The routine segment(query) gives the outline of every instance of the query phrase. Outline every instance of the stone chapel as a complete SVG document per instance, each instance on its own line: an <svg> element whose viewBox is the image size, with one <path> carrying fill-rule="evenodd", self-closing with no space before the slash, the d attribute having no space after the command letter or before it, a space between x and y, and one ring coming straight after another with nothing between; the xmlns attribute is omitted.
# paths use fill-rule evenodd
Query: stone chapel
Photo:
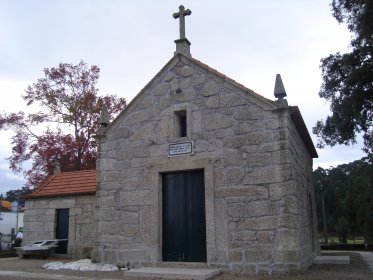
<svg viewBox="0 0 373 280"><path fill-rule="evenodd" d="M96 136L98 149L96 207L97 233L92 259L99 262L124 263L132 267L155 266L170 262L183 262L204 263L209 267L216 267L231 271L248 272L282 272L303 271L309 267L318 251L312 170L313 159L317 154L298 107L287 105L285 90L279 75L276 80L274 101L265 98L192 57L190 50L190 43L185 36L185 16L192 12L180 5L179 12L173 15L180 20L180 39L176 40L176 52L170 60L141 91L111 124L105 109L100 120L100 127Z"/></svg>
<svg viewBox="0 0 373 280"><path fill-rule="evenodd" d="M308 268L319 251L317 239L315 203L312 175L313 158L318 156L298 107L288 105L281 77L277 74L275 86L275 101L265 98L196 59L190 54L190 43L185 35L185 17L192 12L181 5L174 17L180 20L180 38L176 40L176 50L173 56L118 117L111 122L106 109L101 114L99 128L96 135L98 159L96 173L83 173L88 179L82 180L82 173L56 175L53 180L69 180L69 186L74 186L73 177L80 178L80 189L85 182L96 178L96 186L91 183L83 192L66 190L61 183L55 183L53 198L47 188L41 188L26 205L25 218L25 236L46 236L44 227L48 228L48 238L55 238L53 225L56 213L60 213L62 208L71 208L67 212L70 229L66 234L68 240L67 251L76 256L90 255L93 261L136 267L176 265L202 266L233 272L249 273L302 272ZM36 221L47 217L48 221L44 223ZM63 189L66 195L55 195ZM48 215L35 215L49 210Z"/></svg>

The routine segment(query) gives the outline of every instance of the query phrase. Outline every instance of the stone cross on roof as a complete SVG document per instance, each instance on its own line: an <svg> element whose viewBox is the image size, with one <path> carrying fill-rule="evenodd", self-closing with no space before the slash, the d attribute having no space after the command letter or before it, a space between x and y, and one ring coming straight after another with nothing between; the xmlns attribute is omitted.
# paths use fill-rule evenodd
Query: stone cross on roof
<svg viewBox="0 0 373 280"><path fill-rule="evenodd" d="M180 5L179 7L179 11L178 13L174 13L173 16L175 19L179 18L180 28L180 39L185 39L185 16L191 15L192 11L188 9L186 11L183 5Z"/></svg>

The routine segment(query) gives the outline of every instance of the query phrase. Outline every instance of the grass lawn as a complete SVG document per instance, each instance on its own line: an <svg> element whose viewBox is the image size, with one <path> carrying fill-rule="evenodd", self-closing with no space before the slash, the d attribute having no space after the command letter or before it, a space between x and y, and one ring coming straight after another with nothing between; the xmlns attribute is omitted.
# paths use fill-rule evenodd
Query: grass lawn
<svg viewBox="0 0 373 280"><path fill-rule="evenodd" d="M351 239L347 239L347 244L364 244L364 238L362 237L356 237L355 240ZM339 244L339 238L336 236L329 236L328 239L328 243L331 244ZM321 237L320 236L319 241L323 245L324 239L325 238Z"/></svg>

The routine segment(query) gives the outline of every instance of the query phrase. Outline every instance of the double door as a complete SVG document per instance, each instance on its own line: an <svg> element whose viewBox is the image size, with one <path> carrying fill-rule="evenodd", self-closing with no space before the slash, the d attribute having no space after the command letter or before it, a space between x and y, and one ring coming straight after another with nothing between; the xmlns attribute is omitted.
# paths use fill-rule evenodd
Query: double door
<svg viewBox="0 0 373 280"><path fill-rule="evenodd" d="M190 171L188 172L180 172L163 174L163 244L163 261L192 262L206 262L206 233L205 210L204 179L204 171Z"/></svg>

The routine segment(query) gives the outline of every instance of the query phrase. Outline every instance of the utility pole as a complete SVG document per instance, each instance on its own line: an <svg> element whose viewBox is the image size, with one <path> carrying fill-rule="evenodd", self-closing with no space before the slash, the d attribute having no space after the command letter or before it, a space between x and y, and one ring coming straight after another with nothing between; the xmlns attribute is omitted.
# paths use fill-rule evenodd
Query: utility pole
<svg viewBox="0 0 373 280"><path fill-rule="evenodd" d="M329 244L328 243L327 227L326 220L325 202L324 200L324 188L321 182L320 181L321 198L322 206L323 224L324 236L324 240L325 244Z"/></svg>

